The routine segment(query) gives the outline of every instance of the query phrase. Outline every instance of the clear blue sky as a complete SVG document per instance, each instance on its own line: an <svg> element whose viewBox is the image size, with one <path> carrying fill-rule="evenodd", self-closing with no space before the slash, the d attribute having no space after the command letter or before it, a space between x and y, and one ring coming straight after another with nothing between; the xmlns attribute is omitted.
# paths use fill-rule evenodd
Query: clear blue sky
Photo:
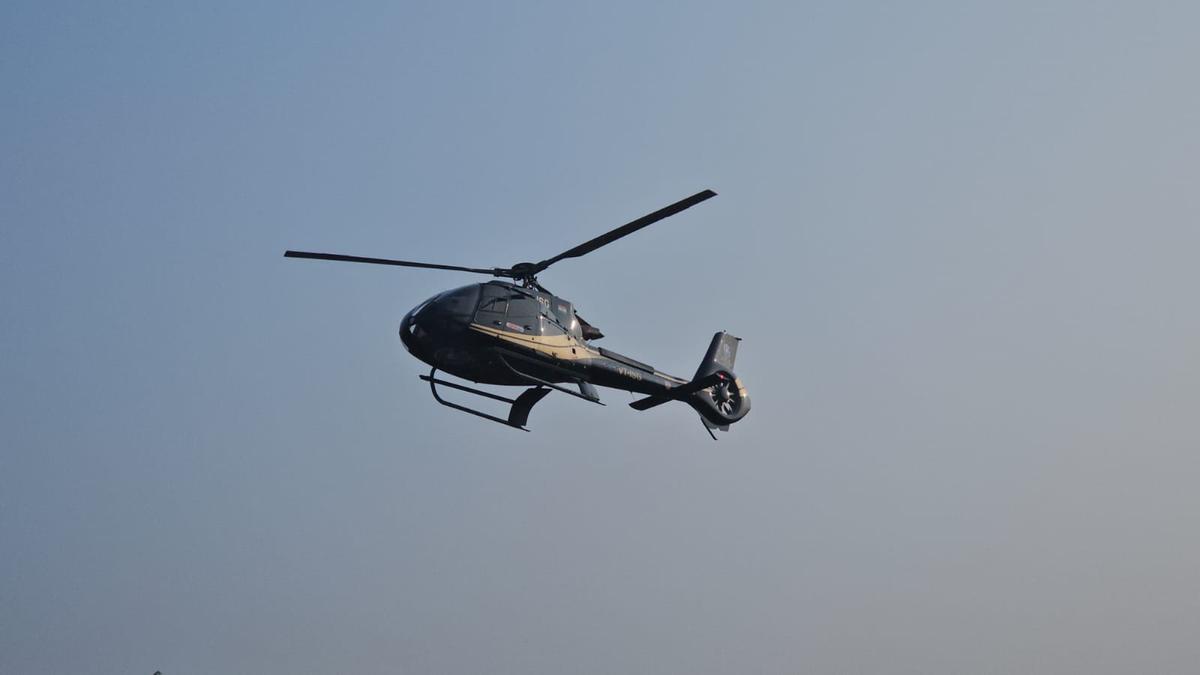
<svg viewBox="0 0 1200 675"><path fill-rule="evenodd" d="M1200 97L1195 3L1063 2L958 3L15 3L0 8L0 673L733 673L1189 672L1200 659L1200 384L1200 188ZM737 369L754 397L753 413L715 444L683 405L636 414L622 392L603 391L608 408L552 395L532 413L530 435L489 425L435 405L395 333L402 314L428 296L469 279L450 273L284 260L286 247L485 266L542 258L708 186L721 196L590 256L560 264L541 278L608 334L603 344L675 373L691 373L716 329L744 337Z"/></svg>

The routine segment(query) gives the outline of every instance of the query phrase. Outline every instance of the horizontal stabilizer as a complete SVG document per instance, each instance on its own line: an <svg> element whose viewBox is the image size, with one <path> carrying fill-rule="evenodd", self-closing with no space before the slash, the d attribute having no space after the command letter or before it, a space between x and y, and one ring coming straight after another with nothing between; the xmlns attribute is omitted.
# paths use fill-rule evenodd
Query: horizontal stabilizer
<svg viewBox="0 0 1200 675"><path fill-rule="evenodd" d="M726 375L722 372L716 372L671 389L666 392L641 399L628 404L636 410L643 411L668 402L682 400L694 393L718 384L726 379Z"/></svg>

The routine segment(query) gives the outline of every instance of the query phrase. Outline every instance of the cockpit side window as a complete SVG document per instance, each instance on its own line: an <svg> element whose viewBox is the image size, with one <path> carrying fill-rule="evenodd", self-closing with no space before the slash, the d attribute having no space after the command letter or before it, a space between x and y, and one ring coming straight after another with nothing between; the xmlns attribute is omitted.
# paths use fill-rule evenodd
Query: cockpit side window
<svg viewBox="0 0 1200 675"><path fill-rule="evenodd" d="M503 325L507 311L509 288L495 284L484 284L482 287L480 303L476 315L476 322L485 326L496 327Z"/></svg>
<svg viewBox="0 0 1200 675"><path fill-rule="evenodd" d="M502 318L507 314L507 308L508 298L504 296L499 296L486 299L479 307L479 314L493 315Z"/></svg>
<svg viewBox="0 0 1200 675"><path fill-rule="evenodd" d="M540 297L543 321L543 335L557 335L572 334L571 326L574 319L572 308L569 302L552 296L544 296Z"/></svg>
<svg viewBox="0 0 1200 675"><path fill-rule="evenodd" d="M475 317L477 323L490 327L531 335L540 335L541 327L537 299L517 289L497 284L484 284L478 308Z"/></svg>
<svg viewBox="0 0 1200 675"><path fill-rule="evenodd" d="M554 297L550 297L550 310L556 320L568 333L577 337L581 337L581 330L574 313L574 308L570 302L560 298Z"/></svg>
<svg viewBox="0 0 1200 675"><path fill-rule="evenodd" d="M509 297L508 310L504 327L511 330L529 335L539 335L541 331L539 304L536 298L514 290Z"/></svg>

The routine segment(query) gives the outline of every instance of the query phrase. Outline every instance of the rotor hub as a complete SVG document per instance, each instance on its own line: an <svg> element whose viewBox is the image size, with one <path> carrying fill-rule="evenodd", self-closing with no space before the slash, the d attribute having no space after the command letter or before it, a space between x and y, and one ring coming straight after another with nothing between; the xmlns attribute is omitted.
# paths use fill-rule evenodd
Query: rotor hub
<svg viewBox="0 0 1200 675"><path fill-rule="evenodd" d="M513 265L509 268L512 278L522 282L527 287L532 286L536 284L536 273L538 270L537 264L530 262L520 262Z"/></svg>

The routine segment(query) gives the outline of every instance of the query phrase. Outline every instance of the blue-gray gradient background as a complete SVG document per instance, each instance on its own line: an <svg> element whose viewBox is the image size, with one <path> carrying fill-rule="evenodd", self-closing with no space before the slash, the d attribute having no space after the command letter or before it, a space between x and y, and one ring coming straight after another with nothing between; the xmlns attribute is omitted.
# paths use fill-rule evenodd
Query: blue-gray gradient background
<svg viewBox="0 0 1200 675"><path fill-rule="evenodd" d="M1200 98L1196 3L1070 2L962 3L239 3L3 3L0 24L0 673L834 673L1193 672L1200 659L1200 270ZM475 279L450 273L283 259L286 247L486 266L540 259L708 186L721 196L589 256L560 264L541 278L608 334L602 344L687 376L718 329L744 337L737 369L755 400L752 414L715 444L684 405L634 413L625 392L603 391L608 408L550 395L522 434L437 407L395 334L402 313L434 293Z"/></svg>

